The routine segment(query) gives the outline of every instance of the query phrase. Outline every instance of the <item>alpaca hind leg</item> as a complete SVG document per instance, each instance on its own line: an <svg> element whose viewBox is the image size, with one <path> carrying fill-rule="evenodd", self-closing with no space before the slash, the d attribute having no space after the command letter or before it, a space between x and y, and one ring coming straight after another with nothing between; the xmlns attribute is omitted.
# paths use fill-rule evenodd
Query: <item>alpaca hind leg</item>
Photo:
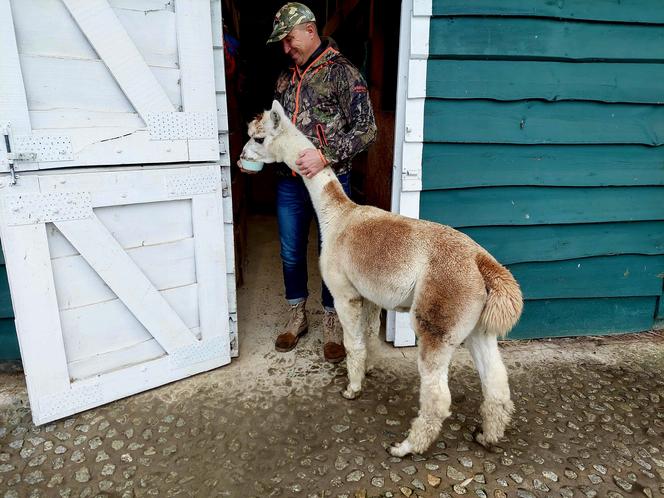
<svg viewBox="0 0 664 498"><path fill-rule="evenodd" d="M514 410L514 405L510 398L510 392L507 373L498 348L496 336L487 334L481 331L476 330L464 341L472 357L480 376L482 386L483 400L480 410L482 417L482 432L476 435L476 440L483 445L495 444L504 434L506 428L509 423Z"/></svg>
<svg viewBox="0 0 664 498"><path fill-rule="evenodd" d="M347 355L346 362L349 382L342 394L346 399L354 399L360 392L365 373L367 352L361 317L362 311L362 298L354 292L346 291L335 294L335 307L343 329L343 340Z"/></svg>
<svg viewBox="0 0 664 498"><path fill-rule="evenodd" d="M413 421L407 438L403 441L392 446L389 451L393 456L402 457L410 453L423 453L437 437L441 429L443 421L450 415L451 396L448 384L448 368L455 346L447 344L429 345L419 345L418 368L421 377L420 396L420 407L418 415ZM424 342L421 336L419 341Z"/></svg>

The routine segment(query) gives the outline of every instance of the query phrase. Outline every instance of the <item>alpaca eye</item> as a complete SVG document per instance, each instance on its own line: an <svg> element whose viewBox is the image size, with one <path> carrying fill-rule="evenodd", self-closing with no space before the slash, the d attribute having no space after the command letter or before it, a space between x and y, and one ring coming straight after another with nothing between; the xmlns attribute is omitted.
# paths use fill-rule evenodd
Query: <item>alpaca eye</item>
<svg viewBox="0 0 664 498"><path fill-rule="evenodd" d="M264 140L264 138L259 138L255 137L254 140L255 142L259 144L263 144Z"/></svg>

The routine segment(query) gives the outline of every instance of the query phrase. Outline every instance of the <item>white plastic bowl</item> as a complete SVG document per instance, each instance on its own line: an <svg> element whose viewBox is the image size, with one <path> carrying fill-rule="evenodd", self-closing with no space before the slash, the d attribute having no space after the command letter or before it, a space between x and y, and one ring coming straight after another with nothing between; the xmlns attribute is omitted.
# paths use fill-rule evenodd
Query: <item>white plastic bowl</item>
<svg viewBox="0 0 664 498"><path fill-rule="evenodd" d="M240 161L243 169L250 171L261 171L263 168L264 163L263 162L259 162L246 160L241 158Z"/></svg>

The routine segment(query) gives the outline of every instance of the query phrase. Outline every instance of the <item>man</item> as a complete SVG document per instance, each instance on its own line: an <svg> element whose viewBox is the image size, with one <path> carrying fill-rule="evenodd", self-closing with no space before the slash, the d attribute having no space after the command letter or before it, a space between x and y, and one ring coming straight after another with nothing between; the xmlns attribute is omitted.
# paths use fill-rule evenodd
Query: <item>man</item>
<svg viewBox="0 0 664 498"><path fill-rule="evenodd" d="M303 151L296 163L302 175L310 179L328 165L332 167L345 190L349 195L351 159L373 142L376 136L376 127L366 83L357 69L336 48L330 40L320 40L313 11L301 3L289 2L277 12L268 43L280 42L284 53L291 58L294 65L281 74L276 83L275 99L279 101L300 131L309 137L317 148ZM309 330L305 306L308 295L307 280L307 245L310 223L315 213L308 192L302 180L283 164L278 167L277 210L286 295L290 308L288 322L275 341L275 350L283 352L293 350L300 337ZM334 364L345 358L341 328L334 307L333 298L323 282L322 301L325 311L324 322L324 358Z"/></svg>

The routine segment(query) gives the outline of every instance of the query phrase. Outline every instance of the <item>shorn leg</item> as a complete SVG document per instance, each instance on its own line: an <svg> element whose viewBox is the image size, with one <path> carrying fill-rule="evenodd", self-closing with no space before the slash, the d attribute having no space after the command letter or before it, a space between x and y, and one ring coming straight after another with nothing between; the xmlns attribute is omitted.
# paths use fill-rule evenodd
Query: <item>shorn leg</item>
<svg viewBox="0 0 664 498"><path fill-rule="evenodd" d="M420 407L418 415L413 421L407 439L392 446L389 451L393 456L402 457L410 453L423 453L437 437L441 429L443 421L450 415L451 396L448 384L448 367L456 345L440 344L437 347L419 344L418 369L421 377L420 396Z"/></svg>
<svg viewBox="0 0 664 498"><path fill-rule="evenodd" d="M484 305L483 300L470 297L463 299L464 295L459 295L463 305L456 310L456 317L453 310L446 311L445 304L450 302L441 291L442 299L437 301L424 294L421 302L416 304L411 312L412 322L418 337L418 367L421 379L420 396L420 407L418 415L412 422L411 429L406 439L390 448L390 454L401 457L409 453L423 453L436 439L441 429L443 421L450 415L451 397L448 384L448 368L454 351L475 328Z"/></svg>
<svg viewBox="0 0 664 498"><path fill-rule="evenodd" d="M467 337L465 344L472 357L480 376L484 400L480 408L482 419L482 432L476 435L476 440L483 445L495 444L504 434L506 428L510 421L514 406L511 400L507 372L500 355L498 348L496 336L475 330Z"/></svg>
<svg viewBox="0 0 664 498"><path fill-rule="evenodd" d="M361 326L366 338L367 351L366 370L369 374L373 368L373 363L379 340L380 318L381 309L379 306L364 298L362 306L361 321Z"/></svg>
<svg viewBox="0 0 664 498"><path fill-rule="evenodd" d="M347 355L346 360L349 384L342 394L346 399L354 399L360 393L365 374L367 352L365 339L361 321L362 301L361 296L335 298L335 306L341 323L343 328L343 340Z"/></svg>

